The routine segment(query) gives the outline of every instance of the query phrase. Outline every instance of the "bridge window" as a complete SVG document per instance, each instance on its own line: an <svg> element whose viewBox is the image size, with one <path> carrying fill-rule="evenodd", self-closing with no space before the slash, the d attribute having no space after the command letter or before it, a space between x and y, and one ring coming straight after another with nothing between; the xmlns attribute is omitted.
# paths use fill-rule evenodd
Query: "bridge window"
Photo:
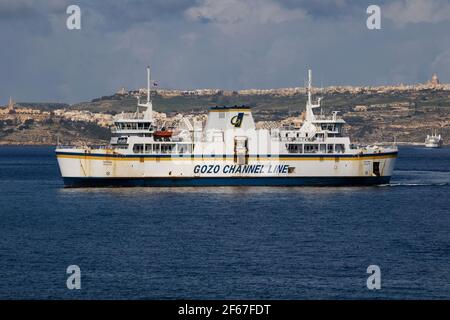
<svg viewBox="0 0 450 320"><path fill-rule="evenodd" d="M138 123L137 126L139 130L148 130L150 126L150 123L146 123L145 122L141 123Z"/></svg>

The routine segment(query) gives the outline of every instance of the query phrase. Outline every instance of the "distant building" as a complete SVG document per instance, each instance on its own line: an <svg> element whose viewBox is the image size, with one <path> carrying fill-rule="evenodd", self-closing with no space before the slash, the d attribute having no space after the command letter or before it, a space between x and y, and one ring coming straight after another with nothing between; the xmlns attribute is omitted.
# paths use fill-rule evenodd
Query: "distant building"
<svg viewBox="0 0 450 320"><path fill-rule="evenodd" d="M125 87L123 87L119 89L116 93L116 94L121 95L126 95L128 93Z"/></svg>
<svg viewBox="0 0 450 320"><path fill-rule="evenodd" d="M13 100L12 101L12 97L10 97L7 109L9 111L13 111L14 109L15 104Z"/></svg>
<svg viewBox="0 0 450 320"><path fill-rule="evenodd" d="M15 104L11 97L10 97L8 105L4 109L0 109L0 114L5 115L7 114L14 113L15 109L14 111Z"/></svg>
<svg viewBox="0 0 450 320"><path fill-rule="evenodd" d="M439 79L436 73L435 72L432 76L431 81L430 79L430 84L434 86L439 85L440 83Z"/></svg>
<svg viewBox="0 0 450 320"><path fill-rule="evenodd" d="M365 105L357 105L354 107L354 111L359 112L363 112L367 111L367 106Z"/></svg>

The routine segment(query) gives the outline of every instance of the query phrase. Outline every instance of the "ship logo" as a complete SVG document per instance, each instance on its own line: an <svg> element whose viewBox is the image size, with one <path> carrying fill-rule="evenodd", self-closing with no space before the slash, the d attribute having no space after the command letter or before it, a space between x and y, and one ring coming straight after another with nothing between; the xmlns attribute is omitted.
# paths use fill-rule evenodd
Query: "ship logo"
<svg viewBox="0 0 450 320"><path fill-rule="evenodd" d="M234 127L239 128L241 127L243 118L244 117L244 113L240 112L242 113L237 113L239 114L231 118L231 123Z"/></svg>

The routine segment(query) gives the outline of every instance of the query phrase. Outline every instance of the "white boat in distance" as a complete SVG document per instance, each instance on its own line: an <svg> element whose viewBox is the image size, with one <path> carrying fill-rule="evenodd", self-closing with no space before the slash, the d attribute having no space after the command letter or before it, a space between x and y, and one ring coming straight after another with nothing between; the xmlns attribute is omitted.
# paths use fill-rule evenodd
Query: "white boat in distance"
<svg viewBox="0 0 450 320"><path fill-rule="evenodd" d="M170 186L314 186L371 185L386 184L390 181L398 151L396 147L368 146L355 146L343 132L345 121L334 112L329 116L316 115L313 110L320 107L320 97L315 104L312 100L312 75L309 69L305 120L300 128L257 129L250 108L246 106L222 107L213 107L209 109L206 123L199 125L184 118L178 128L170 131L155 125L150 89L150 69L147 67L147 100L145 104L138 103L138 107L145 109L141 112L120 114L115 117L109 146L99 147L57 146L56 155L65 187L147 186L151 187Z"/></svg>
<svg viewBox="0 0 450 320"><path fill-rule="evenodd" d="M441 148L443 145L443 139L441 135L437 135L437 132L435 132L430 135L427 135L425 142L425 147L430 148Z"/></svg>

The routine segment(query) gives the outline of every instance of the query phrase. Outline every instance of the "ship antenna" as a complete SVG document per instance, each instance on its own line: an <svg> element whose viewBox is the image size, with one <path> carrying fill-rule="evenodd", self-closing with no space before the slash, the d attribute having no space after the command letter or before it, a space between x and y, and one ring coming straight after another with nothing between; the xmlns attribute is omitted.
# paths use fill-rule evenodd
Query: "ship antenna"
<svg viewBox="0 0 450 320"><path fill-rule="evenodd" d="M308 92L308 105L311 105L312 103L311 98L311 94L312 78L312 72L310 68L308 71L308 90L307 88Z"/></svg>
<svg viewBox="0 0 450 320"><path fill-rule="evenodd" d="M311 98L312 92L312 72L309 68L308 73L308 81L307 90L308 100L306 104L306 112L305 121L314 121L315 117L312 109L320 106L320 102L319 101L319 105L313 105L312 102L312 96Z"/></svg>
<svg viewBox="0 0 450 320"><path fill-rule="evenodd" d="M149 104L151 100L150 99L150 93L151 95L150 90L150 68L151 67L147 66L147 104Z"/></svg>
<svg viewBox="0 0 450 320"><path fill-rule="evenodd" d="M152 105L150 89L150 68L151 67L147 66L147 102L144 104L140 104L138 100L138 106L146 107L144 114L145 119L152 121Z"/></svg>

